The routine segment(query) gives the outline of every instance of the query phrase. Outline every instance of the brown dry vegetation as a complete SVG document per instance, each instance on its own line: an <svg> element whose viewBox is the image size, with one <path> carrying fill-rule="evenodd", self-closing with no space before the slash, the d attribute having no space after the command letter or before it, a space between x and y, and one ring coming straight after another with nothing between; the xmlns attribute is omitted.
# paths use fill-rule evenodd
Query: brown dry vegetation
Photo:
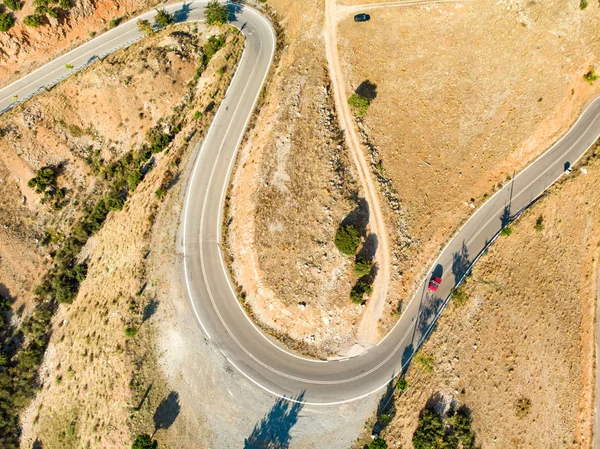
<svg viewBox="0 0 600 449"><path fill-rule="evenodd" d="M53 59L59 54L76 47L85 41L91 38L90 33L100 33L108 29L111 19L116 18L124 19L146 10L159 2L150 0L113 0L109 1L79 0L70 2L72 6L68 11L64 10L60 19L48 19L46 24L36 28L31 28L23 24L22 19L26 16L34 13L35 5L31 0L23 2L23 9L13 13L17 20L15 26L5 33L0 33L0 86L5 85L45 63Z"/></svg>
<svg viewBox="0 0 600 449"><path fill-rule="evenodd" d="M19 304L30 305L30 291L49 263L48 250L40 247L35 240L45 229L52 228L65 233L85 203L97 198L101 184L83 160L92 148L100 150L106 164L141 145L149 128L176 111L185 124L166 154L157 154L155 165L121 211L111 213L101 231L89 239L81 257L88 258L88 275L75 302L69 306L61 305L53 321L53 332L40 375L41 390L22 418L23 432L22 447L30 447L36 439L45 447L122 447L131 443L132 433L154 431L153 420L156 409L169 392L157 366L151 325L144 322L145 308L155 297L154 283L147 276L148 251L153 232L162 233L163 229L153 229L155 217L161 210L161 202L155 193L157 188L178 180L179 165L209 124L214 113L205 109L210 102L219 103L234 72L233 67L243 48L243 40L230 34L230 43L211 62L195 89L188 87L196 69L199 47L207 32L202 27L198 34L195 25L181 25L173 35L169 29L97 63L45 93L16 108L0 118L1 140L0 164L3 180L0 200L4 211L14 212L11 216L2 214L8 238L1 243L12 252L24 248L23 254L2 252L0 279ZM38 195L25 185L35 169L50 164L61 164L64 168L57 181L71 192L69 204L57 213L41 203ZM198 442L198 436L184 433L186 419L181 417L169 431L159 430L156 436L173 447L182 447L187 441L183 434ZM128 326L138 329L138 336L129 339L124 332ZM145 390L151 383L153 388L137 411ZM196 110L205 112L199 120L193 118ZM224 74L214 68L228 66ZM172 192L163 201L171 202Z"/></svg>
<svg viewBox="0 0 600 449"><path fill-rule="evenodd" d="M360 126L363 136L373 144L372 162L374 172L383 179L389 179L401 205L401 213L395 217L395 271L402 276L389 291L398 293L389 298L387 329L393 321L392 314L398 303L408 298L445 241L498 184L523 167L551 145L574 121L590 98L598 91L598 82L591 87L582 77L598 60L600 53L597 24L600 14L597 8L579 9L578 2L481 1L384 8L372 11L370 22L358 25L348 18L339 24L340 44L347 71L349 93L367 79L377 85L377 95Z"/></svg>
<svg viewBox="0 0 600 449"><path fill-rule="evenodd" d="M394 418L383 433L390 446L409 447L419 414L428 402L447 407L452 403L470 407L478 443L483 447L522 448L590 448L593 410L594 371L593 367L598 263L600 255L600 161L597 156L587 164L587 174L577 172L557 186L519 219L510 237L500 238L476 266L466 285L468 300L462 307L451 303L420 352L433 357L434 367L432 374L423 370L418 362L413 362L407 374L408 392L393 401ZM529 411L520 419L517 415L517 402L524 397L532 403ZM543 216L543 230L536 229L536 221Z"/></svg>
<svg viewBox="0 0 600 449"><path fill-rule="evenodd" d="M286 45L269 87L254 133L242 149L233 182L229 212L232 220L228 228L228 239L233 260L232 271L258 321L277 331L307 344L315 351L337 351L354 343L354 328L361 309L350 302L349 291L355 279L350 270L352 259L341 255L333 245L335 230L342 219L357 206L350 199L358 190L347 153L340 138L334 114L321 33L323 25L323 3L319 1L301 4L275 0L268 3L276 11L285 30Z"/></svg>

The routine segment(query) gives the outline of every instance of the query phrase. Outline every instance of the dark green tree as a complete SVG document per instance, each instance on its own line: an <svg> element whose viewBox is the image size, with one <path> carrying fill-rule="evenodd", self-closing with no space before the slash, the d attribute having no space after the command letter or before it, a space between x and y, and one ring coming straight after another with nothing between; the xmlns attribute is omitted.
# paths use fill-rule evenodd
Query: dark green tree
<svg viewBox="0 0 600 449"><path fill-rule="evenodd" d="M15 21L14 17L11 14L7 13L0 13L0 32L5 32L9 30L14 25Z"/></svg>
<svg viewBox="0 0 600 449"><path fill-rule="evenodd" d="M377 438L373 440L372 440L368 447L370 448L368 449L387 449L388 447L387 442L382 438Z"/></svg>
<svg viewBox="0 0 600 449"><path fill-rule="evenodd" d="M227 22L229 14L226 5L222 3L217 0L210 0L205 9L205 15L206 23L210 25L222 25Z"/></svg>
<svg viewBox="0 0 600 449"><path fill-rule="evenodd" d="M443 448L444 430L444 426L442 418L433 409L427 408L421 412L417 428L413 435L412 441L414 449L434 449Z"/></svg>
<svg viewBox="0 0 600 449"><path fill-rule="evenodd" d="M342 254L349 255L354 255L360 243L360 234L357 228L351 224L347 225L340 225L336 233L334 242L336 247Z"/></svg>

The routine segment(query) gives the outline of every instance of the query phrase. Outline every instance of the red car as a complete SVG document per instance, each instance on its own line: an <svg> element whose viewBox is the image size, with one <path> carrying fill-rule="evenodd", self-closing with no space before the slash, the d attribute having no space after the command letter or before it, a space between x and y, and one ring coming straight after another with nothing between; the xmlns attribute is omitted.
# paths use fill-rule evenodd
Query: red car
<svg viewBox="0 0 600 449"><path fill-rule="evenodd" d="M441 277L435 276L430 280L428 287L430 291L435 292L436 292L439 287L439 286L442 281Z"/></svg>

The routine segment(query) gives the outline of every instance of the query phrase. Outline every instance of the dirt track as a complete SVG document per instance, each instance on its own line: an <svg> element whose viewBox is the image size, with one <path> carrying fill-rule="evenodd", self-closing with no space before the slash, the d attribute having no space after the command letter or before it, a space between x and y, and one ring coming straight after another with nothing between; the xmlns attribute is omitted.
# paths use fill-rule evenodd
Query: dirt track
<svg viewBox="0 0 600 449"><path fill-rule="evenodd" d="M360 181L363 187L365 198L369 206L369 224L371 231L378 237L378 245L375 261L379 269L374 285L374 290L362 315L357 331L357 342L363 346L376 343L379 339L378 321L382 314L388 288L390 275L390 254L387 233L378 195L355 128L352 114L346 100L348 96L345 92L341 65L338 50L336 4L336 0L327 0L325 14L325 32L326 52L339 122L345 133L346 141Z"/></svg>

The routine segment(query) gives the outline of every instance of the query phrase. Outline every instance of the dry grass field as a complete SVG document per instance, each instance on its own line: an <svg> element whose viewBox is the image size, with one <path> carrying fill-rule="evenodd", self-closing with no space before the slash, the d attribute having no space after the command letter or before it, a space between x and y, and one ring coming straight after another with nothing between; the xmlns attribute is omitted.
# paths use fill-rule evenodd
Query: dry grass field
<svg viewBox="0 0 600 449"><path fill-rule="evenodd" d="M596 157L586 165L587 174L579 172L554 188L515 223L513 234L498 240L476 266L466 285L468 299L463 306L452 302L420 352L432 357L433 370L429 372L418 362L413 362L406 376L409 387L405 394L393 401L394 416L383 433L391 447L409 447L420 411L428 404L439 408L466 405L471 411L478 447L527 448L590 448L594 402L594 350L597 282L600 252L600 160ZM517 416L517 402L531 403L524 416Z"/></svg>
<svg viewBox="0 0 600 449"><path fill-rule="evenodd" d="M395 259L398 276L388 308L390 314L400 302L409 298L428 266L450 235L495 188L545 150L569 128L586 104L598 91L599 83L591 85L582 77L599 62L598 25L600 11L594 6L581 11L577 2L479 1L430 4L372 10L370 22L355 24L350 16L339 24L340 48L346 69L349 94L367 79L376 86L376 96L359 127L374 146L372 157L373 170L384 179L389 179L400 201L402 211L395 219Z"/></svg>

